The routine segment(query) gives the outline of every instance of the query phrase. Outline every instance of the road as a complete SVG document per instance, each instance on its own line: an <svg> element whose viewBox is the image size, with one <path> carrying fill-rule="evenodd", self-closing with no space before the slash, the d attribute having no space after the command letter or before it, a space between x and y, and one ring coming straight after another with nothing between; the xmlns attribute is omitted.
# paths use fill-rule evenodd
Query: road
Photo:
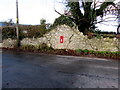
<svg viewBox="0 0 120 90"><path fill-rule="evenodd" d="M2 79L2 84L3 88L118 88L118 62L116 61L109 60L103 59L91 58L75 57L71 56L47 55L43 54L25 53L7 51L3 51L2 56L2 65L3 71L2 75L3 75Z"/></svg>

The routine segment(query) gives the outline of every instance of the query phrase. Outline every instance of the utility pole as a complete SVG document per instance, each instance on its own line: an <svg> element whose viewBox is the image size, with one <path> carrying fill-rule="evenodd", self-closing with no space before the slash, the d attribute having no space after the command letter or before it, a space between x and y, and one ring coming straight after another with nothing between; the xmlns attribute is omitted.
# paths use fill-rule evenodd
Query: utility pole
<svg viewBox="0 0 120 90"><path fill-rule="evenodd" d="M118 34L118 50L120 53L120 2L118 2L118 25L119 23L117 32Z"/></svg>
<svg viewBox="0 0 120 90"><path fill-rule="evenodd" d="M18 0L16 0L16 29L17 41L17 47L21 46L20 45L19 32L19 19L18 6Z"/></svg>

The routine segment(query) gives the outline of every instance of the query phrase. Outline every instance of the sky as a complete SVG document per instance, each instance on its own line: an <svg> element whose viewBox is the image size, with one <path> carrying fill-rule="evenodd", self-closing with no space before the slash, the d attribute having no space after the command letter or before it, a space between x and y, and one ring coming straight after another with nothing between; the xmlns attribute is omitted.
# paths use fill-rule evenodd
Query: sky
<svg viewBox="0 0 120 90"><path fill-rule="evenodd" d="M46 19L47 23L53 23L55 19L55 18L59 17L59 13L58 15L54 10L54 8L58 11L62 13L63 13L64 9L64 5L60 3L58 3L60 0L33 0L18 0L19 2L19 20L20 24L24 24L39 25L40 23L40 19ZM14 22L16 22L16 0L0 0L0 21L5 21L9 19L13 19ZM105 31L116 31L117 27L116 27L112 25L116 25L119 23L115 21L116 22L108 22L103 24L99 24L96 26L98 26L100 30Z"/></svg>
<svg viewBox="0 0 120 90"><path fill-rule="evenodd" d="M54 4L54 0L18 0L19 2L19 22L22 24L40 24L40 19L44 18L45 19L48 21L46 22L53 23L54 19L58 17L60 16L58 14L54 12L54 7L60 11L61 8L56 8L60 6L59 5L55 6ZM4 21L9 19L13 19L15 22L16 16L16 0L0 0L0 10L2 13L0 15L0 21Z"/></svg>

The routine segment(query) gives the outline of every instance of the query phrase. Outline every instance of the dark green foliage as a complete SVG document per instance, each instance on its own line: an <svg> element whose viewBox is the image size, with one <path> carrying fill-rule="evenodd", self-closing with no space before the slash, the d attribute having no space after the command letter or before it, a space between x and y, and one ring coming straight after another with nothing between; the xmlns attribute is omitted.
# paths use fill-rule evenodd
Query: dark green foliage
<svg viewBox="0 0 120 90"><path fill-rule="evenodd" d="M20 47L24 50L36 50L35 46L31 45L24 45Z"/></svg>
<svg viewBox="0 0 120 90"><path fill-rule="evenodd" d="M54 23L52 27L56 27L58 25L63 25L64 24L69 26L72 27L74 26L73 21L67 17L62 15L62 16L59 17L55 19Z"/></svg>
<svg viewBox="0 0 120 90"><path fill-rule="evenodd" d="M66 49L68 50L64 49L54 49L51 47L49 47L44 43L38 46L29 45L25 45L21 46L21 49L27 51L40 52L44 53L42 52L47 53L54 54L65 55L80 56L86 56L90 57L88 56L92 57L90 56L95 57L106 58L120 60L120 52L116 52L104 51L97 51L89 50L85 49L85 50L80 49L74 50Z"/></svg>
<svg viewBox="0 0 120 90"><path fill-rule="evenodd" d="M93 50L89 50L90 55L91 54L95 54L95 51Z"/></svg>
<svg viewBox="0 0 120 90"><path fill-rule="evenodd" d="M97 39L101 39L101 35L99 34L97 34L96 37Z"/></svg>
<svg viewBox="0 0 120 90"><path fill-rule="evenodd" d="M97 51L89 50L85 49L85 50L78 49L74 51L77 51L75 52L80 54L83 55L91 55L105 57L118 57L119 59L120 55L120 52L116 52L104 51Z"/></svg>
<svg viewBox="0 0 120 90"><path fill-rule="evenodd" d="M39 49L41 50L45 50L45 51L49 50L53 50L53 48L52 47L48 47L47 44L44 43L40 45Z"/></svg>
<svg viewBox="0 0 120 90"><path fill-rule="evenodd" d="M76 52L78 53L82 53L84 51L80 49L77 49Z"/></svg>
<svg viewBox="0 0 120 90"><path fill-rule="evenodd" d="M87 55L88 54L91 52L95 52L94 51L90 51L86 49L85 50L79 49L77 49L76 52L79 53Z"/></svg>
<svg viewBox="0 0 120 90"><path fill-rule="evenodd" d="M36 51L44 51L55 50L51 47L49 47L44 43L38 46L29 45L25 45L21 46L21 49L25 50Z"/></svg>
<svg viewBox="0 0 120 90"><path fill-rule="evenodd" d="M70 11L72 15L72 17L69 17L78 27L79 30L85 34L88 34L90 30L91 30L95 29L95 25L97 20L96 20L98 16L104 17L103 16L104 10L108 7L106 6L113 5L114 7L114 3L109 1L110 2L103 2L103 4L101 4L99 9L96 9L98 8L92 6L92 3L94 2L82 2L81 8L82 7L84 11L84 15L80 9L80 2L68 2L67 7L71 8L70 9Z"/></svg>
<svg viewBox="0 0 120 90"><path fill-rule="evenodd" d="M118 52L111 52L112 54L120 56L120 51Z"/></svg>
<svg viewBox="0 0 120 90"><path fill-rule="evenodd" d="M21 32L26 31L27 31L27 34L23 34L26 35L24 36L29 38L36 37L34 38L38 37L42 37L47 31L46 27L47 26L43 25L38 26L40 25L35 26L30 25L26 26L20 26L20 30Z"/></svg>
<svg viewBox="0 0 120 90"><path fill-rule="evenodd" d="M85 53L86 54L90 53L89 52L89 50L86 49L82 51Z"/></svg>
<svg viewBox="0 0 120 90"><path fill-rule="evenodd" d="M46 20L45 19L41 19L40 21L40 25L47 23L46 22Z"/></svg>
<svg viewBox="0 0 120 90"><path fill-rule="evenodd" d="M25 37L31 38L35 37L36 38L37 37L41 37L47 32L49 31L47 30L45 25L39 25L35 26L29 25L20 25L19 27L20 35L20 39L27 38ZM16 38L16 27L10 26L12 27L3 27L2 32L2 37L3 39L10 38ZM24 33L25 30L27 33Z"/></svg>
<svg viewBox="0 0 120 90"><path fill-rule="evenodd" d="M102 35L105 39L107 37L111 38L115 38L117 36L114 34L104 34Z"/></svg>
<svg viewBox="0 0 120 90"><path fill-rule="evenodd" d="M13 39L16 38L16 28L14 27L4 27L2 30L2 39L11 38Z"/></svg>

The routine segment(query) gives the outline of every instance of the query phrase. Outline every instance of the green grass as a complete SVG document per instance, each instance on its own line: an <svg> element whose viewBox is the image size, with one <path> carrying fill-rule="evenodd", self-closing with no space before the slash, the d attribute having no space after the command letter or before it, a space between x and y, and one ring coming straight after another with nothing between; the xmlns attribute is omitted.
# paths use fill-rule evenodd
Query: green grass
<svg viewBox="0 0 120 90"><path fill-rule="evenodd" d="M97 51L89 50L85 49L85 50L78 49L74 51L76 51L76 53L78 53L91 54L95 55L98 56L96 55L109 56L120 56L120 52L116 52L104 51Z"/></svg>
<svg viewBox="0 0 120 90"><path fill-rule="evenodd" d="M116 52L104 51L99 51L89 50L85 49L85 50L80 49L72 50L67 50L67 51L64 49L53 49L52 47L48 47L47 45L43 43L44 44L42 44L38 46L29 45L25 45L21 46L21 49L24 50L29 51L33 51L46 52L52 54L53 52L53 54L57 53L55 54L66 55L78 55L76 56L81 55L79 56L83 55L83 56L85 55L90 56L88 55L92 56L90 55L94 56L99 57L97 56L102 57L116 58L116 59L120 58L120 52Z"/></svg>

